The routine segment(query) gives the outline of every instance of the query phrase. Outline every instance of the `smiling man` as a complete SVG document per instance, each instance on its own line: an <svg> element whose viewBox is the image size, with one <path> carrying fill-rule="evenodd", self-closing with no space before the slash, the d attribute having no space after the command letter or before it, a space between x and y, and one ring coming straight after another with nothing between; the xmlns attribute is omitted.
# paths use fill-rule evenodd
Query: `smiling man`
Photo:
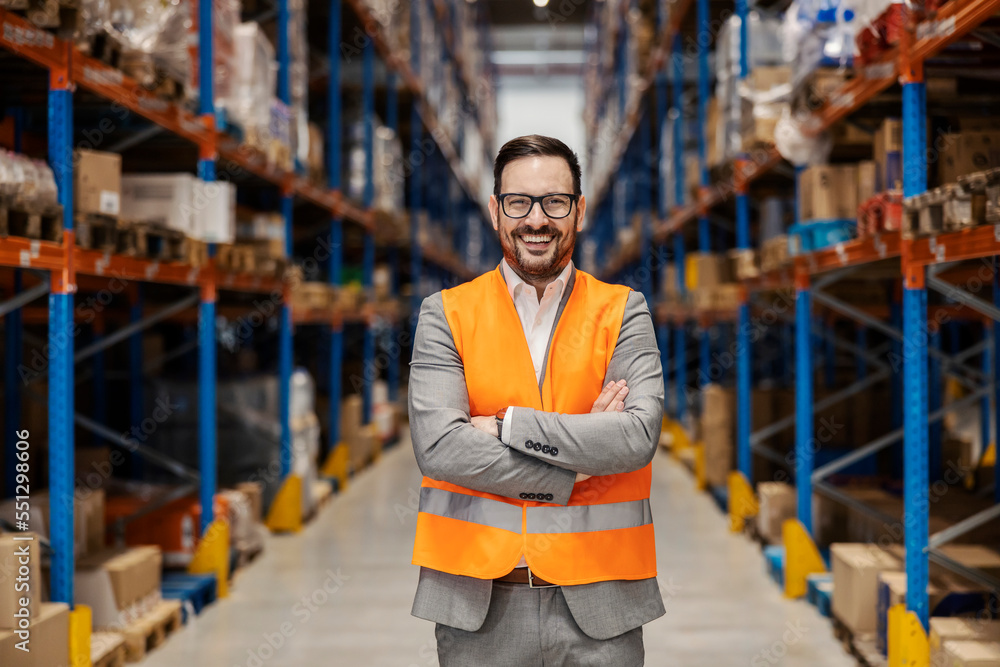
<svg viewBox="0 0 1000 667"><path fill-rule="evenodd" d="M496 157L489 209L505 255L497 269L463 285L430 296L423 302L414 345L408 394L413 446L423 476L413 561L422 568L412 614L434 622L441 667L636 666L645 662L641 625L665 613L657 582L653 526L649 503L651 468L662 419L663 381L650 313L642 296L623 286L609 285L575 269L571 257L586 211L576 154L557 139L532 134L506 143Z"/></svg>

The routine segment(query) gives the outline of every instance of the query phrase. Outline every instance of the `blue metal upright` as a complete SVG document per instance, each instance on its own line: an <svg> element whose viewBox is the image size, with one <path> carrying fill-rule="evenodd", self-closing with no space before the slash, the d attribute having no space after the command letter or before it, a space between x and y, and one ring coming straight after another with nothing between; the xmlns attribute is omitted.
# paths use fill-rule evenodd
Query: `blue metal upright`
<svg viewBox="0 0 1000 667"><path fill-rule="evenodd" d="M50 503L49 534L52 549L50 595L52 601L74 605L74 502L74 417L75 401L73 315L74 307L75 277L68 255L63 269L52 274L52 287L49 298L49 325L48 338L50 357L48 398L49 462L49 496L58 501ZM57 185L59 202L63 207L64 243L72 250L74 239L72 142L73 138L73 98L68 73L70 65L67 61L65 71L51 71L48 105L48 157Z"/></svg>
<svg viewBox="0 0 1000 667"><path fill-rule="evenodd" d="M928 357L926 269L908 267L904 261L903 322L904 347L903 362L905 559L907 579L906 608L915 613L927 631L929 616L928 588L929 560L926 552L928 545L928 495L929 489L928 466L928 398L927 389ZM927 187L926 87L923 78L922 66L919 62L916 68L904 73L903 94L903 195L908 198L925 192Z"/></svg>
<svg viewBox="0 0 1000 667"><path fill-rule="evenodd" d="M700 172L699 184L703 189L710 186L709 166L707 159L707 138L706 133L707 111L710 95L709 47L711 40L711 29L709 13L709 0L696 0L697 41L698 49L697 140L698 159ZM700 210L698 220L698 247L700 252L711 252L709 219L705 210Z"/></svg>
<svg viewBox="0 0 1000 667"><path fill-rule="evenodd" d="M387 376L388 398L392 403L398 399L400 383L400 366L402 362L401 345L399 341L399 325L394 321L389 327L390 349L385 351L388 358ZM398 117L399 119L397 80L395 73L390 70L387 77L386 125L398 136L399 128ZM394 299L399 297L400 280L399 251L398 245L393 245L389 248L390 280L390 290Z"/></svg>
<svg viewBox="0 0 1000 667"><path fill-rule="evenodd" d="M685 203L684 124L683 106L684 64L683 42L679 33L674 35L672 46L672 69L673 157L675 202L678 207ZM676 325L674 340L674 354L676 402L676 417L679 422L683 422L686 407L687 357L686 324L682 321ZM685 248L683 234L680 230L673 235L674 257L674 266L677 276L677 289L682 300L686 294L685 271Z"/></svg>
<svg viewBox="0 0 1000 667"><path fill-rule="evenodd" d="M292 306L286 294L282 304L279 319L279 399L280 445L279 457L281 476L283 480L290 473L292 464L292 442L290 400L293 359L293 319ZM278 17L277 26L278 94L279 100L286 105L291 105L291 65L289 21L290 15L288 0L277 0ZM293 221L294 199L291 193L282 191L281 208L284 231L286 257L291 259L293 254Z"/></svg>
<svg viewBox="0 0 1000 667"><path fill-rule="evenodd" d="M737 461L738 469L748 481L752 483L752 457L750 441L752 402L751 380L752 370L752 354L750 334L751 325L748 296L740 303L736 334L737 390ZM750 206L748 189L745 181L740 177L736 197L736 248L741 251L748 251L751 245L750 232ZM748 17L748 8L746 0L735 0L736 13L740 23L740 39L739 76L741 83L746 80L749 70ZM737 163L737 169L741 168L741 163Z"/></svg>
<svg viewBox="0 0 1000 667"><path fill-rule="evenodd" d="M201 534L204 535L214 518L214 499L217 481L216 372L215 324L216 320L216 285L210 282L202 285L199 309L199 363L198 374L199 396L199 475L200 479L199 498L201 509ZM199 0L199 111L202 119L210 127L214 127L215 117L214 92L214 51L213 0ZM207 183L216 181L215 165L216 153L213 145L209 151L205 151L200 155L198 165L198 176ZM215 251L214 244L208 244L209 257L214 257Z"/></svg>
<svg viewBox="0 0 1000 667"><path fill-rule="evenodd" d="M812 297L807 276L796 277L795 354L795 472L797 499L797 518L810 534L812 533L812 499L813 445L813 385L814 379L812 321ZM795 224L800 223L799 194L803 167L795 167Z"/></svg>
<svg viewBox="0 0 1000 667"><path fill-rule="evenodd" d="M363 196L363 205L366 210L371 209L374 201L374 143L375 121L375 41L368 39L363 49L362 108L364 129L365 181ZM362 389L363 423L370 424L372 417L372 388L377 370L375 366L375 340L372 322L365 322L362 371ZM375 241L372 231L366 231L364 238L362 281L367 299L371 300L375 257Z"/></svg>
<svg viewBox="0 0 1000 667"><path fill-rule="evenodd" d="M327 136L328 143L327 160L328 187L333 190L339 190L341 186L341 169L342 151L341 128L341 67L340 54L337 49L331 49L328 55L329 75L327 97L328 101ZM342 386L343 340L343 325L339 318L331 324L329 336L329 418L328 451L332 452L339 442ZM343 258L343 222L339 216L334 216L330 224L330 253L328 283L334 287L340 287ZM328 26L328 44L340 44L342 39L341 0L330 0L330 12Z"/></svg>
<svg viewBox="0 0 1000 667"><path fill-rule="evenodd" d="M795 384L796 432L795 439L796 463L795 467L797 498L797 517L810 534L812 533L812 492L813 448L813 365L811 327L812 323L811 312L812 295L808 284L799 284L796 288L796 380Z"/></svg>
<svg viewBox="0 0 1000 667"><path fill-rule="evenodd" d="M1000 409L1000 322L993 320L992 333L992 356L993 406L993 436L992 441L995 447L1000 447L1000 417L997 413ZM993 277L992 294L994 306L1000 307L1000 259L993 257ZM995 472L994 499L995 503L1000 504L1000 466L995 466ZM983 440L982 447L984 452L990 446L990 438Z"/></svg>
<svg viewBox="0 0 1000 667"><path fill-rule="evenodd" d="M929 458L928 462L930 481L936 481L943 478L942 430L943 424L939 419L930 424L929 439ZM942 407L942 366L939 355L935 355L929 362L928 388L929 398L929 412L934 413ZM936 325L930 332L929 345L936 351L941 352L941 331ZM987 366L984 370L988 377L990 370ZM989 400L987 396L986 401L988 410Z"/></svg>
<svg viewBox="0 0 1000 667"><path fill-rule="evenodd" d="M18 440L16 434L21 413L21 386L18 368L21 363L22 339L22 318L20 309L16 309L4 316L4 432L3 436L4 448L4 468L5 472L4 497L13 497L16 485L16 444ZM15 296L22 290L22 278L20 270L14 270L14 294L8 296Z"/></svg>
<svg viewBox="0 0 1000 667"><path fill-rule="evenodd" d="M701 191L699 195L698 236L698 249L702 254L711 252L710 230L708 212L704 207L702 199L705 191L710 185L709 165L707 159L707 139L706 134L707 110L710 94L709 47L711 39L711 30L709 14L709 0L696 0L696 11L698 54L697 141ZM699 374L701 387L710 382L710 365L711 361L709 331L701 326L699 336Z"/></svg>
<svg viewBox="0 0 1000 667"><path fill-rule="evenodd" d="M647 101L645 110L640 109L639 146L642 150L638 152L636 163L641 172L637 184L639 190L638 201L641 217L639 264L637 274L640 284L640 289L648 304L653 304L653 273L654 267L649 264L652 229L652 194L653 190L651 182L652 167L649 156L655 156L656 152L650 150L652 139L651 125L653 116L653 106L651 101Z"/></svg>
<svg viewBox="0 0 1000 667"><path fill-rule="evenodd" d="M287 298L283 300L279 322L279 398L280 450L279 454L281 476L283 480L291 471L293 453L292 448L291 412L290 406L293 357L293 319L292 306ZM281 209L284 225L286 257L291 258L293 253L293 214L294 200L292 195L284 194L281 199ZM281 0L280 4L285 4L287 0Z"/></svg>

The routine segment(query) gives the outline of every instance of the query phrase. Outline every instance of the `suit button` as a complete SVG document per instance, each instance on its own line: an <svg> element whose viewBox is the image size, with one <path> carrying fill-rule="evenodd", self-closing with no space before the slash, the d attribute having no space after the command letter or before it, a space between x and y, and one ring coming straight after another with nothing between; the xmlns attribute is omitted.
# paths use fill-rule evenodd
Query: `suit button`
<svg viewBox="0 0 1000 667"><path fill-rule="evenodd" d="M554 446L550 448L550 451L551 455L556 456L558 455L558 448Z"/></svg>
<svg viewBox="0 0 1000 667"><path fill-rule="evenodd" d="M541 451L542 447L541 443L537 442L536 441L533 445L533 449L536 451Z"/></svg>
<svg viewBox="0 0 1000 667"><path fill-rule="evenodd" d="M550 451L550 446L546 445L543 445L541 451L546 454L548 454Z"/></svg>
<svg viewBox="0 0 1000 667"><path fill-rule="evenodd" d="M552 501L554 497L553 494L546 494L545 499L545 500L550 501Z"/></svg>
<svg viewBox="0 0 1000 667"><path fill-rule="evenodd" d="M536 498L536 494L532 493L527 493L527 499L533 500Z"/></svg>
<svg viewBox="0 0 1000 667"><path fill-rule="evenodd" d="M528 498L528 494L526 493L520 493L519 496L522 499L526 499Z"/></svg>
<svg viewBox="0 0 1000 667"><path fill-rule="evenodd" d="M525 442L525 446L527 449L531 449L532 448L534 443L530 440L526 440Z"/></svg>

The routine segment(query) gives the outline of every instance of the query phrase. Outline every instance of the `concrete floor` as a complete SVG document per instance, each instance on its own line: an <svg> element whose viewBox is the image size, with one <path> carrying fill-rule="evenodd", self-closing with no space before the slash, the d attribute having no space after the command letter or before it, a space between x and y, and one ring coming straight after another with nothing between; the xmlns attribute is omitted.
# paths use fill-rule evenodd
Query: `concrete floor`
<svg viewBox="0 0 1000 667"><path fill-rule="evenodd" d="M407 438L386 454L380 463L357 476L347 491L332 500L300 535L270 537L263 555L237 575L229 598L216 603L147 657L146 667L260 667L264 666L427 667L437 665L433 625L408 615L418 572L410 563L420 476ZM785 600L766 574L759 548L744 537L728 533L726 520L707 495L695 492L691 476L661 451L654 460L652 504L656 525L659 576L668 614L644 627L648 666L713 667L781 665L791 667L846 667L856 664L833 638L829 623L805 602Z"/></svg>

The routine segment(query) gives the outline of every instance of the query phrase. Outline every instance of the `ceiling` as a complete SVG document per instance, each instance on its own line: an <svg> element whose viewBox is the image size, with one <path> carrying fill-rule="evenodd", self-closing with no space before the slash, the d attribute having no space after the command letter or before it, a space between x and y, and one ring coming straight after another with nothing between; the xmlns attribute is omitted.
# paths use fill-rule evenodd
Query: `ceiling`
<svg viewBox="0 0 1000 667"><path fill-rule="evenodd" d="M549 0L548 7L536 8L532 0L487 0L488 9L491 25L501 27L527 25L556 27L570 25L583 26L590 16L591 6L595 0Z"/></svg>

